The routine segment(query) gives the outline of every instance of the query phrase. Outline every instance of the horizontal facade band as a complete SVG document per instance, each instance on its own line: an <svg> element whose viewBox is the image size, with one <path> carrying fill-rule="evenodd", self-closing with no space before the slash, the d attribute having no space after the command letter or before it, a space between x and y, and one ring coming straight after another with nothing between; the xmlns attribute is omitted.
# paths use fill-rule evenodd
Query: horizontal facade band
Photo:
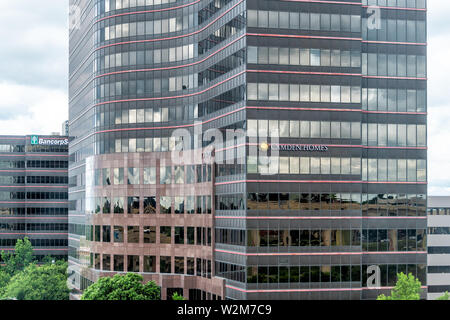
<svg viewBox="0 0 450 320"><path fill-rule="evenodd" d="M313 289L315 288L307 289L270 289L252 290L244 289L229 285L226 285L226 288L246 293L286 293L293 292L291 293L300 292L328 292L332 291L337 292L348 291L352 291L375 290L390 290L395 287L370 287L360 288L362 287L356 288L319 288ZM427 286L422 286L421 289L427 289Z"/></svg>
<svg viewBox="0 0 450 320"><path fill-rule="evenodd" d="M233 251L218 249L214 249L215 252L231 254L236 255L249 257L256 256L266 257L267 256L346 256L351 255L349 256L366 255L413 255L422 254L426 255L428 253L425 251L409 251L391 252L385 251L387 252L318 252L286 253L279 252L275 253L248 253Z"/></svg>

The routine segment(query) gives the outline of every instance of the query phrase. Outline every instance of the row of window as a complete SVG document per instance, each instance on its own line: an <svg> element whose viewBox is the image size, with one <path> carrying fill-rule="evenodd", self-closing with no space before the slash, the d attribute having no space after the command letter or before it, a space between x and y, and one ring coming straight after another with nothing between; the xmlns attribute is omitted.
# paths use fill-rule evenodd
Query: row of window
<svg viewBox="0 0 450 320"><path fill-rule="evenodd" d="M349 139L361 139L361 122L329 121L310 121L288 120L259 120L249 119L247 122L247 135L250 137L268 137L295 138L316 138Z"/></svg>
<svg viewBox="0 0 450 320"><path fill-rule="evenodd" d="M0 153L7 153L11 152L15 153L24 152L25 150L25 146L23 145L2 144L0 144L0 145Z"/></svg>
<svg viewBox="0 0 450 320"><path fill-rule="evenodd" d="M426 125L404 124L392 124L370 123L368 124L362 123L362 144L370 146L393 146L426 147L427 143L427 134Z"/></svg>
<svg viewBox="0 0 450 320"><path fill-rule="evenodd" d="M450 286L448 285L429 285L427 288L427 293L437 293L444 294L442 293L446 292L450 291Z"/></svg>
<svg viewBox="0 0 450 320"><path fill-rule="evenodd" d="M363 181L377 181L384 182L382 181L417 182L427 182L427 161L419 159L362 159L362 177Z"/></svg>
<svg viewBox="0 0 450 320"><path fill-rule="evenodd" d="M390 7L403 8L412 8L425 9L426 7L426 0L362 0L362 5L365 6L367 5L372 6Z"/></svg>
<svg viewBox="0 0 450 320"><path fill-rule="evenodd" d="M426 230L422 229L403 229L399 230L395 229L377 229L362 230L362 235L360 230L320 230L304 229L300 230L291 228L286 230L247 230L247 243L238 229L234 230L218 229L216 232L216 242L220 243L254 247L306 247L355 246L362 246L363 251L373 252L396 251L410 251L425 250L426 246Z"/></svg>
<svg viewBox="0 0 450 320"><path fill-rule="evenodd" d="M222 195L216 195L215 198L216 204L215 209L218 210L245 210L244 194L224 194Z"/></svg>
<svg viewBox="0 0 450 320"><path fill-rule="evenodd" d="M322 85L296 84L266 83L248 83L247 88L247 100L280 101L303 102L352 103L361 103L361 88L356 86Z"/></svg>
<svg viewBox="0 0 450 320"><path fill-rule="evenodd" d="M26 163L27 168L68 168L68 161L50 160L27 160ZM4 160L0 161L0 168L25 168L25 161L16 161L12 160L12 161L11 161Z"/></svg>
<svg viewBox="0 0 450 320"><path fill-rule="evenodd" d="M143 197L142 208L140 204L140 197L135 196L133 197L127 197L127 206L125 211L124 201L125 197L114 197L112 203L110 197L105 197L87 198L86 210L90 213L99 213L108 214L112 213L121 214L125 212L129 214L140 214L141 211L144 214L173 214L171 213L180 214L188 213L186 214L211 214L212 212L211 196L189 196L183 197L159 196L159 212L157 209L157 196ZM91 208L92 204L94 205L94 209Z"/></svg>
<svg viewBox="0 0 450 320"><path fill-rule="evenodd" d="M361 238L362 250L366 252L407 251L426 251L427 246L426 239L426 229L373 229L363 229Z"/></svg>
<svg viewBox="0 0 450 320"><path fill-rule="evenodd" d="M450 215L450 208L428 208L428 215Z"/></svg>
<svg viewBox="0 0 450 320"><path fill-rule="evenodd" d="M67 153L68 151L68 145L63 146L51 145L50 146L46 145L26 145L26 152L35 153Z"/></svg>
<svg viewBox="0 0 450 320"><path fill-rule="evenodd" d="M21 168L25 168L25 161L18 161L10 160L12 161L4 160L0 160L0 168L3 169L12 169Z"/></svg>
<svg viewBox="0 0 450 320"><path fill-rule="evenodd" d="M426 56L422 55L413 55L373 53L362 53L362 74L370 76L417 77L426 77Z"/></svg>
<svg viewBox="0 0 450 320"><path fill-rule="evenodd" d="M23 215L32 216L67 216L68 214L68 208L42 208L29 207L25 208L0 208L0 216L25 216Z"/></svg>
<svg viewBox="0 0 450 320"><path fill-rule="evenodd" d="M251 174L255 173L262 174L311 174L344 175L361 175L361 159L359 158L322 157L266 157L262 156L258 157L254 156L248 156L247 161L247 173Z"/></svg>
<svg viewBox="0 0 450 320"><path fill-rule="evenodd" d="M26 180L28 184L67 184L68 182L68 177L66 176L27 176Z"/></svg>
<svg viewBox="0 0 450 320"><path fill-rule="evenodd" d="M8 223L2 222L0 225L0 232L13 231L67 231L68 227L67 223Z"/></svg>
<svg viewBox="0 0 450 320"><path fill-rule="evenodd" d="M0 183L3 184L25 184L25 176L0 176Z"/></svg>
<svg viewBox="0 0 450 320"><path fill-rule="evenodd" d="M14 200L12 199L19 200L31 199L34 200L44 200L53 199L57 200L62 199L68 199L68 193L66 192L14 192L0 191L0 200Z"/></svg>
<svg viewBox="0 0 450 320"><path fill-rule="evenodd" d="M141 138L132 138L112 139L105 135L104 138L99 139L94 147L94 154L115 153L124 153L147 152L162 152L175 151L190 150L189 146L192 146L192 142L190 145L188 140L178 139L174 137ZM245 146L241 146L236 148L227 150L227 152L236 153L242 157L245 155Z"/></svg>
<svg viewBox="0 0 450 320"><path fill-rule="evenodd" d="M219 295L214 294L210 292L208 292L198 289L189 289L189 300L193 301L206 300L222 300L222 297ZM181 295L182 291L181 289L179 295Z"/></svg>
<svg viewBox="0 0 450 320"><path fill-rule="evenodd" d="M152 36L181 31L194 27L198 25L198 15L192 14L187 14L165 19L159 19L136 22L124 23L109 26L101 28L94 33L94 43L98 44L102 42L117 39L124 37L141 36Z"/></svg>
<svg viewBox="0 0 450 320"><path fill-rule="evenodd" d="M319 246L323 247L336 246L361 246L361 239L360 230L300 230L296 229L282 230L245 230L216 229L216 243L230 244L233 245L253 247L302 247ZM244 234L247 233L247 242Z"/></svg>
<svg viewBox="0 0 450 320"><path fill-rule="evenodd" d="M189 165L187 166L161 166L159 168L159 184L188 184L210 182L212 178L212 170L211 165ZM107 185L119 185L124 184L124 168L103 168L103 169L94 169L94 186ZM151 184L156 184L157 180L157 167L152 167L136 168L130 167L126 169L127 175L127 185L136 185L140 184L140 178L142 172L142 182L144 185Z"/></svg>
<svg viewBox="0 0 450 320"><path fill-rule="evenodd" d="M367 268L371 265L362 265L362 267L358 265L324 265L320 266L259 266L247 267L247 283L261 284L272 283L320 283L339 282L362 282L363 287L367 287ZM406 265L397 265L379 265L381 272L381 286L395 286L397 279L397 274L402 272L407 274L410 273L418 277L422 284L426 284L426 265L418 265L414 264ZM245 268L243 272L245 276Z"/></svg>
<svg viewBox="0 0 450 320"><path fill-rule="evenodd" d="M161 226L158 228L155 226L143 226L141 231L141 226L128 226L125 228L127 232L127 236L124 235L124 226L100 226L96 226L90 227L91 232L88 233L87 240L107 243L111 242L118 243L124 243L124 239L127 239L126 243L143 243L152 244L157 243L157 229L159 229L160 244L183 244L196 245L211 246L211 228L203 227L177 226L173 227L169 226ZM140 235L142 232L143 238L141 241Z"/></svg>
<svg viewBox="0 0 450 320"><path fill-rule="evenodd" d="M260 64L283 65L319 66L346 67L361 67L361 52L336 49L332 50L328 49L298 48L261 47L248 46L247 61L249 63Z"/></svg>
<svg viewBox="0 0 450 320"><path fill-rule="evenodd" d="M358 15L332 14L324 14L305 12L298 12L301 10L293 10L292 12L257 10L248 10L247 15L248 20L247 21L248 27L271 28L306 30L335 31L361 32L361 17Z"/></svg>
<svg viewBox="0 0 450 320"><path fill-rule="evenodd" d="M367 18L362 18L362 36L363 40L376 41L406 42L415 43L426 43L426 27L425 20L388 19L382 18L374 24L373 19L369 19L369 23Z"/></svg>
<svg viewBox="0 0 450 320"><path fill-rule="evenodd" d="M429 227L428 230L428 234L433 235L449 235L450 233L450 227Z"/></svg>
<svg viewBox="0 0 450 320"><path fill-rule="evenodd" d="M428 266L428 273L450 273L450 266Z"/></svg>
<svg viewBox="0 0 450 320"><path fill-rule="evenodd" d="M327 157L280 157L248 156L247 161L247 173L268 174L282 174L347 175L349 174L356 175L362 174L362 181L394 181L426 182L426 160L414 159L371 159L349 158Z"/></svg>
<svg viewBox="0 0 450 320"><path fill-rule="evenodd" d="M247 135L251 137L266 137L297 138L316 138L339 139L361 139L361 130L362 132L362 141L363 145L374 146L395 146L426 147L426 125L406 124L392 124L370 123L327 121L309 121L287 120L251 120L250 118L247 122Z"/></svg>
<svg viewBox="0 0 450 320"><path fill-rule="evenodd" d="M198 84L198 73L193 74L167 78L149 78L145 80L135 80L111 82L102 84L95 84L95 99L100 99L117 96L140 95L145 95L157 93L165 93L197 88Z"/></svg>
<svg viewBox="0 0 450 320"><path fill-rule="evenodd" d="M68 245L68 240L66 239L29 239L33 247L67 247ZM0 241L0 247L15 247L16 243L18 239L7 239L1 238Z"/></svg>
<svg viewBox="0 0 450 320"><path fill-rule="evenodd" d="M252 193L247 193L247 209L250 210L346 210L363 210L363 216L426 216L426 195L406 194L378 194L344 193ZM232 204L231 207L236 207L238 204Z"/></svg>
<svg viewBox="0 0 450 320"><path fill-rule="evenodd" d="M28 160L27 163L27 168L68 168L68 161L48 160Z"/></svg>
<svg viewBox="0 0 450 320"><path fill-rule="evenodd" d="M96 15L98 15L109 12L113 10L117 10L138 7L143 6L147 6L160 5L177 2L177 0L99 0L95 5L96 11L95 9Z"/></svg>
<svg viewBox="0 0 450 320"><path fill-rule="evenodd" d="M362 110L377 111L402 112L425 112L427 104L426 99L426 90L405 89L367 88L362 88Z"/></svg>
<svg viewBox="0 0 450 320"><path fill-rule="evenodd" d="M94 73L105 69L125 66L148 65L152 65L186 60L194 58L198 54L194 52L194 47L193 43L188 45L180 46L169 48L149 50L123 52L101 56L94 60Z"/></svg>
<svg viewBox="0 0 450 320"><path fill-rule="evenodd" d="M428 254L450 254L450 247L428 247Z"/></svg>
<svg viewBox="0 0 450 320"><path fill-rule="evenodd" d="M145 256L131 255L125 256L127 260L127 267L124 269L124 255L113 255L107 254L91 253L90 266L98 270L121 272L125 271L130 272L161 273L194 275L207 278L211 278L211 261L205 259L189 257L153 256L143 255ZM140 260L143 259L143 269L140 268ZM156 262L158 258L159 263ZM157 267L159 264L159 271Z"/></svg>
<svg viewBox="0 0 450 320"><path fill-rule="evenodd" d="M127 109L127 105L122 104L122 111L119 104L115 105L111 105L110 111L108 111L110 105L100 107L100 111L95 113L95 126L99 127L101 126L125 124L144 123L154 123L178 121L193 119L198 117L198 105L189 105L166 108L155 107L155 108L136 109L134 105Z"/></svg>

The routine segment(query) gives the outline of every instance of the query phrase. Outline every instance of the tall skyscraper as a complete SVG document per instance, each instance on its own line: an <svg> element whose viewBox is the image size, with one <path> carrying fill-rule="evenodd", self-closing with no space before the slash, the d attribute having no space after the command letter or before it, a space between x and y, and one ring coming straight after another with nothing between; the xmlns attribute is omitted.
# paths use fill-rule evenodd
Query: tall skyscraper
<svg viewBox="0 0 450 320"><path fill-rule="evenodd" d="M186 1L154 0L98 0L71 2L76 13L70 37L70 96L69 127L74 140L70 143L70 216L69 261L74 286L81 290L101 276L122 272L138 272L161 285L163 299L176 291L191 299L372 299L394 286L397 272L412 272L426 285L426 251L426 0L331 1L199 0Z"/></svg>
<svg viewBox="0 0 450 320"><path fill-rule="evenodd" d="M68 249L68 137L58 136L29 135L25 136L2 136L0 138L0 244L0 250L13 251L18 239L28 238L32 244L34 258L40 263L45 256L51 256L56 259L67 260Z"/></svg>

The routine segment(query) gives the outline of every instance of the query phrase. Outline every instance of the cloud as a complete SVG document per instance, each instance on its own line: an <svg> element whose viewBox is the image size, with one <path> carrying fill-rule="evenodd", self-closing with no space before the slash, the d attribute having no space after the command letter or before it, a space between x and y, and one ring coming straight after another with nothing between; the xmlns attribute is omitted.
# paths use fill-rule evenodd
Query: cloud
<svg viewBox="0 0 450 320"><path fill-rule="evenodd" d="M0 95L2 98L0 101L0 134L2 135L41 134L49 134L52 132L60 132L62 123L68 117L67 102L67 94L59 90L42 87L26 85L13 84L6 82L0 82Z"/></svg>
<svg viewBox="0 0 450 320"><path fill-rule="evenodd" d="M36 1L22 0L0 1L0 12L2 48L0 52L0 97L0 134L48 134L52 132L60 132L62 122L68 118L68 100L67 96L68 76L68 0L42 0Z"/></svg>
<svg viewBox="0 0 450 320"><path fill-rule="evenodd" d="M0 1L0 19L1 23L0 34L2 41L2 50L0 50L0 70L1 80L24 84L32 84L39 83L40 86L57 87L66 91L67 83L68 57L68 0L42 0L38 1L22 0Z"/></svg>
<svg viewBox="0 0 450 320"><path fill-rule="evenodd" d="M450 61L447 56L450 51L450 45L449 41L450 33L450 23L448 19L450 12L450 1L439 1L433 0L428 2L428 93L428 167L429 195L450 195L450 148L447 147L450 136L450 94L448 77L450 73Z"/></svg>

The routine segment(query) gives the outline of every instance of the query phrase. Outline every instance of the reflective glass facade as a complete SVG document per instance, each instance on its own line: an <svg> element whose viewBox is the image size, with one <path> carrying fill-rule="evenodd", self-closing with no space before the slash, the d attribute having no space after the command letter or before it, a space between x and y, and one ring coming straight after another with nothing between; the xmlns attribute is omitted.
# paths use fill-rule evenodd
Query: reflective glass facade
<svg viewBox="0 0 450 320"><path fill-rule="evenodd" d="M396 271L409 270L426 282L426 204L427 184L426 159L426 4L424 0L334 1L188 0L95 0L70 3L80 8L80 24L70 33L70 131L74 138L70 145L70 223L79 232L71 234L69 261L75 287L82 290L98 277L116 272L140 272L149 280L164 275L163 298L177 291L192 299L371 299L389 290ZM367 267L379 265L382 289L367 288Z"/></svg>

